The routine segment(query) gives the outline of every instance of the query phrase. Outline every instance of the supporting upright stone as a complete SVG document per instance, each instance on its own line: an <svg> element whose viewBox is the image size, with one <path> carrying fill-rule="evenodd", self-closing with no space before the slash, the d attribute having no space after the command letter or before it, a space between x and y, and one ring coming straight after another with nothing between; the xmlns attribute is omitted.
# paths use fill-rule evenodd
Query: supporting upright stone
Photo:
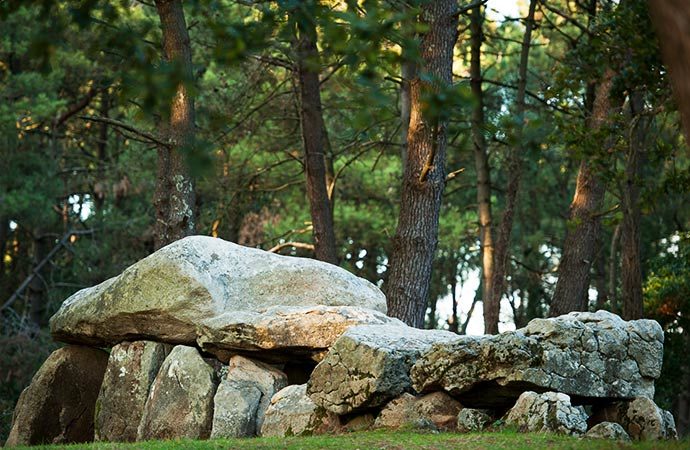
<svg viewBox="0 0 690 450"><path fill-rule="evenodd" d="M289 436L308 435L325 433L337 429L340 425L338 416L316 405L306 394L306 385L291 385L281 390L274 396L268 409L261 430L261 436Z"/></svg>
<svg viewBox="0 0 690 450"><path fill-rule="evenodd" d="M124 342L113 347L111 351L104 379L96 405L95 428L95 440L110 442L132 442L136 440L137 434L137 429L142 417L149 390L166 356L167 345L150 341L138 341L134 342Z"/></svg>
<svg viewBox="0 0 690 450"><path fill-rule="evenodd" d="M598 423L606 421L620 424L627 432L630 437L635 440L662 440L677 439L677 433L674 419L671 413L658 407L653 400L645 397L641 397L633 399L615 402L602 408L597 408L590 419L590 423Z"/></svg>
<svg viewBox="0 0 690 450"><path fill-rule="evenodd" d="M161 367L151 387L137 435L137 440L168 439L188 438L193 439L206 439L210 437L213 414L213 400L216 389L214 369L206 363L195 348L180 345L173 348Z"/></svg>
<svg viewBox="0 0 690 450"><path fill-rule="evenodd" d="M79 443L94 441L94 413L96 401L108 360L108 354L104 351L88 347L71 345L59 349L52 353L34 376L30 385L23 391L15 408L12 427L5 445L9 447L23 445Z"/></svg>
<svg viewBox="0 0 690 450"><path fill-rule="evenodd" d="M518 427L522 430L530 432L550 432L580 436L587 431L587 415L582 407L575 407L571 405L570 397L564 393L548 392L541 394L529 391L521 395L506 417L506 424Z"/></svg>
<svg viewBox="0 0 690 450"><path fill-rule="evenodd" d="M227 372L219 387L214 400L214 416L211 438L243 437L254 436L262 427L266 411L274 394L288 385L288 380L286 374L271 365L259 362L236 354L229 361Z"/></svg>

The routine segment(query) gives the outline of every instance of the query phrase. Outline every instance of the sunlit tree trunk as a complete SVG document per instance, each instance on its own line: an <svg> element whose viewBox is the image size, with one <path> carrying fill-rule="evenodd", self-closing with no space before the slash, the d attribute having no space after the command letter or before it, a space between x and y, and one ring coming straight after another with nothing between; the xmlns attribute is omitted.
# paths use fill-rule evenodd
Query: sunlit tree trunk
<svg viewBox="0 0 690 450"><path fill-rule="evenodd" d="M490 302L491 284L493 280L494 260L494 252L492 222L490 171L484 133L485 122L484 113L484 101L482 85L481 56L481 47L483 39L483 29L484 13L480 5L472 10L470 26L471 36L470 85L474 100L471 125L477 183L477 196L479 227L480 254L482 265L482 298L485 332L489 332L497 327L500 305Z"/></svg>
<svg viewBox="0 0 690 450"><path fill-rule="evenodd" d="M524 156L523 128L524 124L526 87L527 83L527 73L532 32L534 25L534 18L537 0L531 0L529 7L525 31L522 42L520 62L518 73L518 85L516 101L514 110L516 124L515 139L515 147L511 148L508 160L508 167L509 179L506 191L505 207L497 235L497 240L494 251L494 268L488 297L483 300L491 306L488 310L491 314L487 316L487 310L485 306L485 333L490 334L498 333L500 302L504 292L505 286L513 223L522 173Z"/></svg>
<svg viewBox="0 0 690 450"><path fill-rule="evenodd" d="M596 243L600 230L599 214L603 205L605 190L605 185L590 162L584 159L580 164L574 197L570 207L569 222L559 267L559 275L550 310L550 316L557 316L573 311L585 311L588 305L588 291L590 283L590 271L595 253ZM591 130L595 132L604 126L612 108L610 97L614 74L613 70L609 68L596 86L591 118L588 122Z"/></svg>
<svg viewBox="0 0 690 450"><path fill-rule="evenodd" d="M327 174L326 159L329 152L322 111L319 75L319 53L316 45L317 37L313 15L309 13L309 9L314 7L314 2L302 2L291 12L296 28L296 44L300 107L300 119L305 155L305 164L307 195L309 202L313 228L314 248L316 258L333 264L338 264L332 213L327 182Z"/></svg>
<svg viewBox="0 0 690 450"><path fill-rule="evenodd" d="M158 146L158 156L156 186L154 197L154 204L156 212L156 222L154 230L154 245L157 249L183 237L192 234L195 226L195 195L194 188L183 153L187 147L193 145L194 137L194 101L188 85L193 80L191 46L181 0L156 0L155 4L160 18L165 59L179 71L185 81L177 84L166 115L167 122L161 126L168 146Z"/></svg>
<svg viewBox="0 0 690 450"><path fill-rule="evenodd" d="M403 178L402 193L398 223L392 246L389 269L390 273L386 286L389 315L399 318L410 325L419 328L423 327L433 260L438 238L438 225L442 194L445 181L446 124L423 111L425 96L451 83L452 71L453 49L457 38L458 8L457 2L450 0L436 0L423 4L419 18L428 28L421 38L421 66L418 75L411 81L411 103L407 156Z"/></svg>

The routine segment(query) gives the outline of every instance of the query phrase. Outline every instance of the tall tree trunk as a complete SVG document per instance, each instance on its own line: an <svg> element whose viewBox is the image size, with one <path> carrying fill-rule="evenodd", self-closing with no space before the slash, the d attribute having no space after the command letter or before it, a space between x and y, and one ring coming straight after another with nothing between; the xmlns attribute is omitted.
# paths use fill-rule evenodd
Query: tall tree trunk
<svg viewBox="0 0 690 450"><path fill-rule="evenodd" d="M604 250L604 242L601 236L600 236L597 242L598 249L596 253L595 262L595 275L594 284L597 292L596 305L596 310L606 309L608 300L608 291L606 283L606 254Z"/></svg>
<svg viewBox="0 0 690 450"><path fill-rule="evenodd" d="M479 227L480 255L482 263L482 298L485 332L494 328L492 324L498 322L499 310L500 306L489 301L494 268L494 250L492 226L491 193L490 171L484 133L485 122L484 113L484 102L482 84L481 57L481 47L483 39L483 29L484 13L480 5L472 9L470 27L471 37L470 84L474 100L472 115L471 127L477 177L477 196Z"/></svg>
<svg viewBox="0 0 690 450"><path fill-rule="evenodd" d="M619 306L617 303L617 287L618 281L617 269L619 261L618 256L618 249L620 245L621 235L621 224L617 224L614 230L610 244L609 257L608 280L608 285L609 291L608 295L610 304L610 311L616 313L620 312Z"/></svg>
<svg viewBox="0 0 690 450"><path fill-rule="evenodd" d="M550 310L550 316L557 316L573 311L585 311L588 305L588 291L590 283L590 271L595 252L595 246L600 229L600 223L598 214L602 207L605 193L605 185L599 178L595 168L584 159L580 164L574 197L570 206L569 225L559 266L559 275ZM610 96L614 73L610 67L596 86L595 95L589 128L595 132L603 127L612 108Z"/></svg>
<svg viewBox="0 0 690 450"><path fill-rule="evenodd" d="M102 215L105 198L107 192L106 177L106 169L108 129L109 125L105 122L102 122L99 131L99 140L97 146L97 181L94 185L94 202L97 215ZM107 89L104 89L101 95L100 116L105 118L109 117L110 103L110 97Z"/></svg>
<svg viewBox="0 0 690 450"><path fill-rule="evenodd" d="M156 222L154 230L154 247L158 249L174 241L193 233L195 216L195 196L194 187L183 154L184 149L194 143L194 102L192 94L185 83L181 82L177 86L170 103L166 124L162 126L168 146L158 146L158 155L156 188L153 201L156 211ZM191 46L181 0L155 0L161 24L165 59L179 70L183 78L188 84L193 79Z"/></svg>
<svg viewBox="0 0 690 450"><path fill-rule="evenodd" d="M451 287L451 297L452 305L451 315L449 319L448 318L449 331L457 333L459 328L458 308L457 291L457 277L452 278L450 283Z"/></svg>
<svg viewBox="0 0 690 450"><path fill-rule="evenodd" d="M523 157L520 147L524 145L523 138L528 61L537 0L530 0L528 15L525 22L525 31L522 42L517 93L515 108L516 127L515 138L515 147L511 148L508 159L509 179L506 192L505 207L499 229L494 252L494 266L488 298L484 298L485 305L490 305L489 309L485 306L485 334L497 334L500 308L500 302L504 292L514 216L522 173Z"/></svg>
<svg viewBox="0 0 690 450"><path fill-rule="evenodd" d="M631 119L633 129L628 147L625 164L625 177L622 194L623 212L623 218L621 230L621 273L623 304L622 311L625 321L643 318L642 274L641 267L640 225L641 210L639 202L641 169L644 163L644 154L646 127L647 118L642 115L644 107L644 100L642 94L638 91L633 91L630 96Z"/></svg>
<svg viewBox="0 0 690 450"><path fill-rule="evenodd" d="M690 0L670 0L658 1L648 0L650 15L658 36L664 62L668 69L673 90L680 113L685 132L686 141L690 143Z"/></svg>
<svg viewBox="0 0 690 450"><path fill-rule="evenodd" d="M3 292L8 292L8 289L5 285L5 278L7 271L7 265L5 261L5 257L7 254L7 244L10 232L9 225L9 220L4 216L0 214L0 289Z"/></svg>
<svg viewBox="0 0 690 450"><path fill-rule="evenodd" d="M423 110L426 96L444 85L451 84L453 49L457 38L458 6L454 0L435 0L422 5L420 19L428 28L421 40L421 72L427 76L416 76L411 83L411 110L408 137L408 149L402 186L402 195L397 229L393 239L387 288L388 315L399 318L410 325L419 328L423 327L433 259L438 239L438 225L441 202L445 181L446 124Z"/></svg>
<svg viewBox="0 0 690 450"><path fill-rule="evenodd" d="M465 335L467 334L467 329L475 308L478 301L478 295L475 295L475 296L468 312L465 319L460 327L458 331L458 334Z"/></svg>
<svg viewBox="0 0 690 450"><path fill-rule="evenodd" d="M310 1L300 3L293 12L293 18L296 23L297 55L297 65L300 105L300 118L305 156L306 183L312 221L315 253L317 259L338 265L332 214L326 178L326 158L328 151L325 132L325 126L322 114L319 75L319 53L316 45L317 39L316 28L313 17L309 14L309 10L313 9L314 3Z"/></svg>

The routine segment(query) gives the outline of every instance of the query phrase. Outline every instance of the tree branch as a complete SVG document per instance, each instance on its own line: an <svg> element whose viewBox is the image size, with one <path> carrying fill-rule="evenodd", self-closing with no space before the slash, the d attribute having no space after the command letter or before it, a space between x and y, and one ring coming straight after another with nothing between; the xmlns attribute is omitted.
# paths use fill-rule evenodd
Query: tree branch
<svg viewBox="0 0 690 450"><path fill-rule="evenodd" d="M80 116L79 118L83 120L108 124L130 132L160 146L166 147L170 147L170 144L161 140L152 134L138 129L128 124L115 119L103 117L89 116Z"/></svg>

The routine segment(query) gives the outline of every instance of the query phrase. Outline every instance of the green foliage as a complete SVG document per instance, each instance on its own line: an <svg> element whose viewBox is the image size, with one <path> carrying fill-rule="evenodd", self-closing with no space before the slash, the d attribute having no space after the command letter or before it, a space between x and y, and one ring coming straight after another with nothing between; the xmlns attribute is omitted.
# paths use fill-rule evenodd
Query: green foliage
<svg viewBox="0 0 690 450"><path fill-rule="evenodd" d="M687 386L687 382L690 377L690 363L687 357L687 350L690 346L687 330L690 329L690 274L690 236L687 232L664 239L659 253L651 262L651 270L647 277L645 287L645 311L648 316L656 320L662 325L665 335L662 376L657 384L656 399L660 405L670 409L680 393L679 386Z"/></svg>

